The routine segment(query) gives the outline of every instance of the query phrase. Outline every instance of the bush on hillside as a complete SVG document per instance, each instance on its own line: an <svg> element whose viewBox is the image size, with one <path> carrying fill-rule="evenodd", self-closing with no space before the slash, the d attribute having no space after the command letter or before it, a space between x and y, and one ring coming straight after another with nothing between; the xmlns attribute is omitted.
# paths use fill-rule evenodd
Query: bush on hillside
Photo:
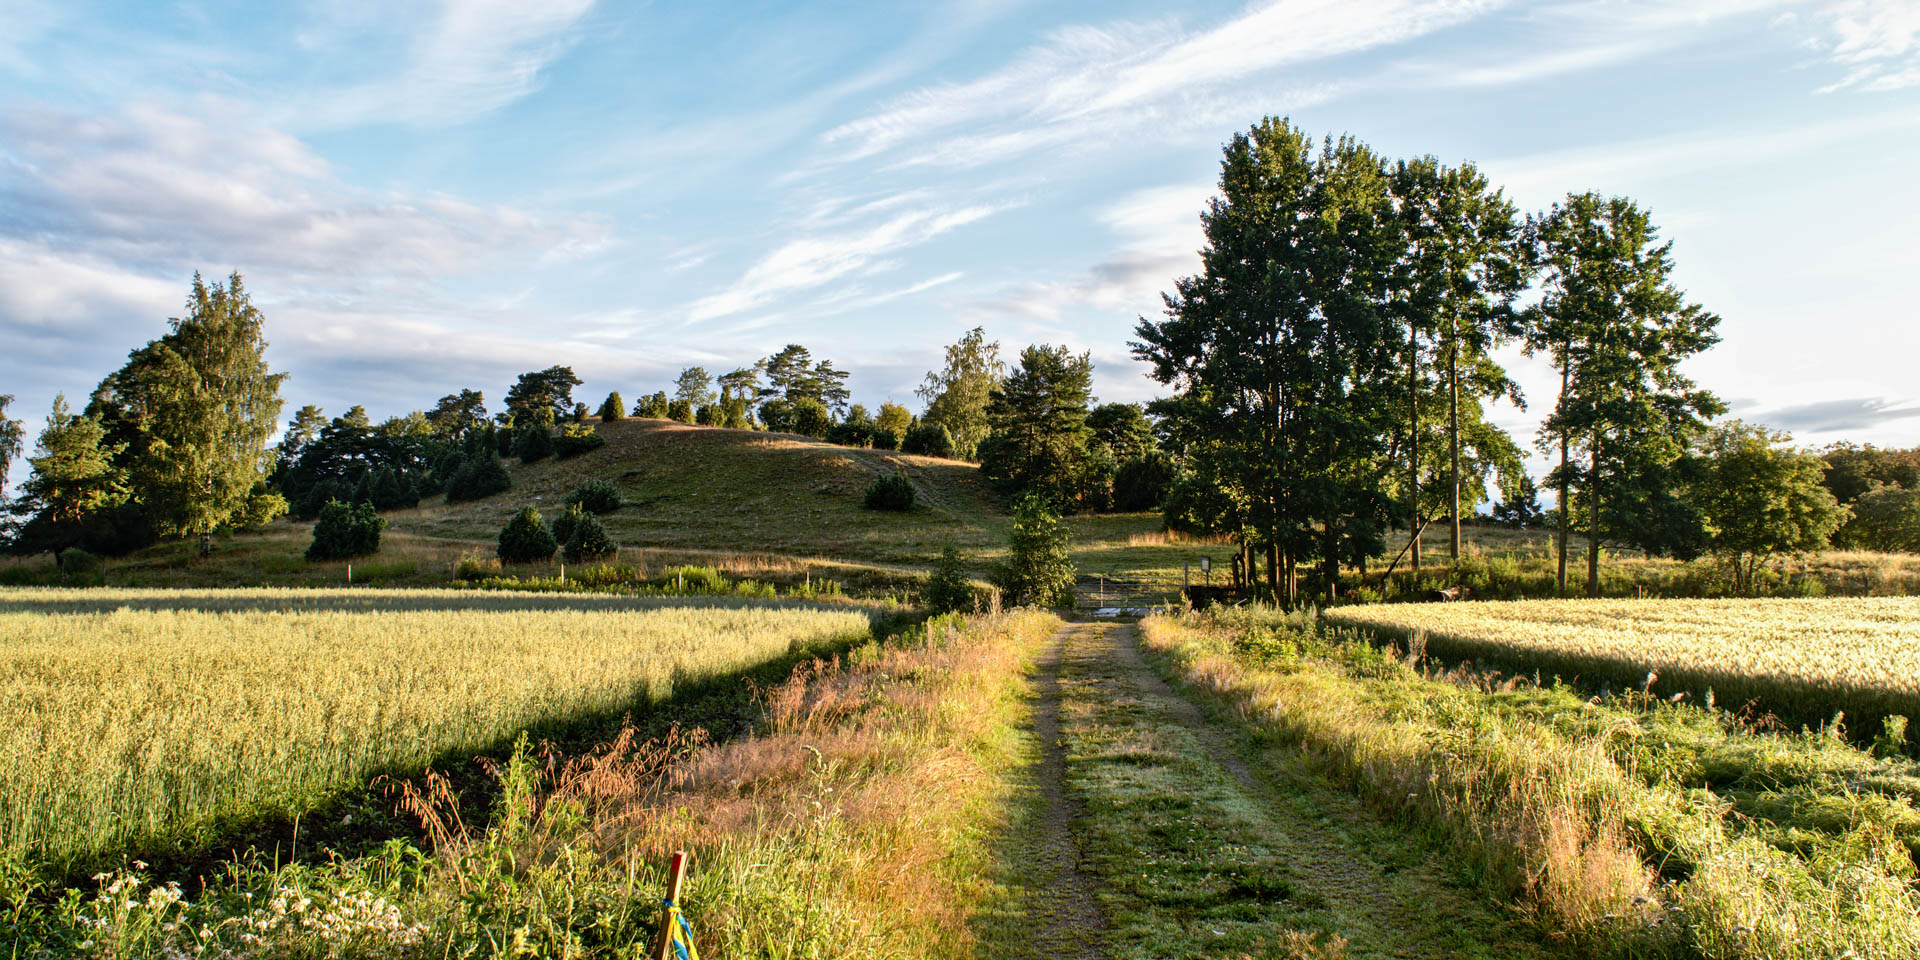
<svg viewBox="0 0 1920 960"><path fill-rule="evenodd" d="M953 456L954 446L952 437L945 427L937 424L922 423L910 429L901 443L900 449L905 453L932 457L949 458Z"/></svg>
<svg viewBox="0 0 1920 960"><path fill-rule="evenodd" d="M622 420L627 416L627 408L621 395L617 390L610 393L599 409L598 415L603 422L612 422Z"/></svg>
<svg viewBox="0 0 1920 960"><path fill-rule="evenodd" d="M100 556L78 547L69 547L56 555L58 568L66 576L81 576L101 573L104 568L104 561Z"/></svg>
<svg viewBox="0 0 1920 960"><path fill-rule="evenodd" d="M913 507L916 494L911 482L903 472L896 471L878 476L872 481L866 491L862 506L871 510L906 511Z"/></svg>
<svg viewBox="0 0 1920 960"><path fill-rule="evenodd" d="M504 458L512 455L516 437L513 429L502 427L492 431L493 448L496 456Z"/></svg>
<svg viewBox="0 0 1920 960"><path fill-rule="evenodd" d="M323 507L313 529L313 539L304 556L311 561L335 560L374 554L378 551L382 531L386 524L370 502L363 501L350 506L335 499Z"/></svg>
<svg viewBox="0 0 1920 960"><path fill-rule="evenodd" d="M995 577L1011 606L1072 606L1075 568L1068 549L1069 532L1041 496L1028 494L1015 505L1009 536L1009 557Z"/></svg>
<svg viewBox="0 0 1920 960"><path fill-rule="evenodd" d="M586 514L577 503L564 508L551 523L550 528L554 540L557 544L564 545L569 541L577 525Z"/></svg>
<svg viewBox="0 0 1920 960"><path fill-rule="evenodd" d="M577 563L607 560L613 558L617 552L617 547L598 517L591 513L580 512L565 543L564 556L568 562Z"/></svg>
<svg viewBox="0 0 1920 960"><path fill-rule="evenodd" d="M669 404L667 410L668 419L690 424L694 422L694 408L690 401L682 399L674 399Z"/></svg>
<svg viewBox="0 0 1920 960"><path fill-rule="evenodd" d="M516 432L514 444L514 455L524 463L533 463L545 459L554 453L554 441L552 435L543 424L533 423L521 428Z"/></svg>
<svg viewBox="0 0 1920 960"><path fill-rule="evenodd" d="M871 435L870 442L873 449L889 451L899 449L901 435L893 430L884 427L876 426Z"/></svg>
<svg viewBox="0 0 1920 960"><path fill-rule="evenodd" d="M636 407L636 415L643 418L662 419L668 418L670 413L670 401L665 391L658 391L644 397L640 404Z"/></svg>
<svg viewBox="0 0 1920 960"><path fill-rule="evenodd" d="M723 425L725 414L723 409L717 404L702 404L695 410L695 422L700 425L713 426Z"/></svg>
<svg viewBox="0 0 1920 960"><path fill-rule="evenodd" d="M311 520L316 518L327 503L336 500L345 502L350 500L352 491L350 487L335 478L328 478L314 485L301 502L299 511L294 515L301 520Z"/></svg>
<svg viewBox="0 0 1920 960"><path fill-rule="evenodd" d="M512 485L511 477L500 459L490 454L483 454L464 463L448 483L446 491L446 499L448 503L477 500L509 490Z"/></svg>
<svg viewBox="0 0 1920 960"><path fill-rule="evenodd" d="M618 510L623 503L617 486L606 479L594 478L586 481L574 489L567 497L564 502L569 505L578 504L590 513L603 514Z"/></svg>
<svg viewBox="0 0 1920 960"><path fill-rule="evenodd" d="M536 508L528 506L513 517L503 528L498 537L497 556L505 563L527 563L548 560L552 558L558 546L552 533Z"/></svg>
<svg viewBox="0 0 1920 960"><path fill-rule="evenodd" d="M944 547L922 594L923 604L934 614L971 611L974 606L974 589L967 575L965 560L956 546L949 544Z"/></svg>
<svg viewBox="0 0 1920 960"><path fill-rule="evenodd" d="M825 438L828 442L838 445L852 447L867 447L874 442L874 431L870 422L848 420L833 425L825 432Z"/></svg>
<svg viewBox="0 0 1920 960"><path fill-rule="evenodd" d="M792 403L790 432L817 438L823 438L832 424L831 414L824 404L811 398L802 398Z"/></svg>
<svg viewBox="0 0 1920 960"><path fill-rule="evenodd" d="M554 453L558 459L566 459L581 455L604 446L606 440L598 434L592 426L584 424L569 424L553 442Z"/></svg>

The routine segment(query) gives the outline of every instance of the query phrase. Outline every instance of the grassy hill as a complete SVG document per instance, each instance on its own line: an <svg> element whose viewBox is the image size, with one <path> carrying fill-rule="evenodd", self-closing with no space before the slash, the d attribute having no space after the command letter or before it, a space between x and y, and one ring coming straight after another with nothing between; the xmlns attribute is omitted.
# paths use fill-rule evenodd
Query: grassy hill
<svg viewBox="0 0 1920 960"><path fill-rule="evenodd" d="M454 505L435 503L390 515L393 530L437 538L491 541L510 516L530 503L551 519L570 490L589 478L607 479L618 485L626 505L602 519L622 547L740 551L887 563L922 564L949 540L972 552L997 545L1004 535L1005 509L974 465L960 461L844 447L794 435L686 425L672 421L633 419L598 426L606 446L570 460L510 465L514 489L484 500ZM916 491L916 508L904 513L865 510L860 504L873 478L894 471L906 472Z"/></svg>

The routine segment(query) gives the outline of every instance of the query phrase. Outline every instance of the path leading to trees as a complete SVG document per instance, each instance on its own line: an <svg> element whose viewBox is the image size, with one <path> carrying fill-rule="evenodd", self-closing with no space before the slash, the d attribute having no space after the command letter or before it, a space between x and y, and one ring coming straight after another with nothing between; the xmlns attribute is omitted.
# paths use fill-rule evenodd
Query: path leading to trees
<svg viewBox="0 0 1920 960"><path fill-rule="evenodd" d="M1404 829L1362 812L1353 797L1279 751L1265 750L1237 735L1231 720L1213 718L1162 680L1143 659L1132 624L1095 622L1066 625L1037 667L1034 732L1040 748L1033 770L1038 810L1025 820L1026 841L1047 880L1029 892L1034 942L989 949L998 956L1251 956L1432 958L1550 956L1532 933L1455 877L1436 850Z"/></svg>

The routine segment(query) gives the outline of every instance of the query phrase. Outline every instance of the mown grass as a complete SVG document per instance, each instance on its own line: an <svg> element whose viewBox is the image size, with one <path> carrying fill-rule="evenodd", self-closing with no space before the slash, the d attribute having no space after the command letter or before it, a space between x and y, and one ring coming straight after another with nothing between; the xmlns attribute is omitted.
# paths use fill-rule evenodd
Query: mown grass
<svg viewBox="0 0 1920 960"><path fill-rule="evenodd" d="M1148 645L1182 679L1237 712L1262 733L1309 755L1379 809L1427 826L1474 867L1484 881L1556 938L1595 955L1733 958L1908 957L1920 952L1920 896L1911 885L1916 767L1905 759L1878 759L1819 733L1792 735L1765 732L1739 716L1632 695L1610 700L1471 673L1429 673L1352 633L1326 629L1307 617L1255 612L1214 618L1154 619L1147 622Z"/></svg>
<svg viewBox="0 0 1920 960"><path fill-rule="evenodd" d="M248 820L294 814L379 773L416 771L444 757L486 750L521 730L556 730L583 718L639 710L672 696L676 688L728 676L811 646L846 642L871 632L866 612L709 602L440 591L15 591L0 592L0 858L57 873L119 850L189 850Z"/></svg>
<svg viewBox="0 0 1920 960"><path fill-rule="evenodd" d="M987 838L1003 808L1010 728L1021 719L1022 673L1036 646L1058 624L1049 614L1017 613L964 620L948 618L800 670L762 695L760 720L751 736L716 744L695 730L646 741L625 735L586 755L560 756L523 744L499 770L500 800L486 826L468 824L432 780L408 796L433 841L429 850L396 842L373 856L291 867L242 862L201 890L183 892L137 867L99 877L99 889L20 917L25 956L433 957L460 956L642 957L654 935L666 856L674 848L693 852L692 870L681 898L703 955L721 957L962 957L984 953L967 918L996 895L990 882Z"/></svg>

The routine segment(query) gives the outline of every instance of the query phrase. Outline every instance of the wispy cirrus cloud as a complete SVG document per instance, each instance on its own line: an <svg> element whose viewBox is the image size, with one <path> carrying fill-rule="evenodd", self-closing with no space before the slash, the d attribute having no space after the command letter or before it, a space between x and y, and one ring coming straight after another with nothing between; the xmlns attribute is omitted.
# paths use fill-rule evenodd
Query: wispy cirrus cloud
<svg viewBox="0 0 1920 960"><path fill-rule="evenodd" d="M695 301L688 310L688 321L695 323L725 317L765 306L781 296L811 290L884 264L884 258L1011 207L1011 203L921 207L899 213L865 227L829 234L815 234L788 241L760 259L728 288Z"/></svg>
<svg viewBox="0 0 1920 960"><path fill-rule="evenodd" d="M1886 92L1920 85L1920 5L1908 0L1846 0L1823 7L1817 17L1825 26L1825 35L1812 41L1812 46L1825 52L1832 61L1849 69L1843 78L1820 89L1823 94L1849 88L1869 92Z"/></svg>
<svg viewBox="0 0 1920 960"><path fill-rule="evenodd" d="M429 126L456 124L492 112L537 90L543 70L567 50L578 37L581 21L593 8L596 0L545 0L534 4L511 0L442 0L430 22L410 40L401 69L371 82L321 91L318 95L299 98L298 110L284 118L288 123L317 128L349 126L367 123L398 123ZM324 42L345 47L357 42L361 30L346 30ZM386 21L384 14L362 27L378 27Z"/></svg>
<svg viewBox="0 0 1920 960"><path fill-rule="evenodd" d="M928 86L893 99L881 108L827 131L822 138L842 163L890 155L900 165L978 166L1053 146L1105 144L1123 132L1156 129L1166 132L1217 126L1229 114L1238 125L1255 99L1268 111L1325 101L1338 86L1324 82L1264 85L1255 98L1241 85L1286 67L1401 42L1468 21L1502 6L1505 0L1280 0L1255 5L1211 29L1190 32L1171 20L1063 28L1000 69L963 82Z"/></svg>

